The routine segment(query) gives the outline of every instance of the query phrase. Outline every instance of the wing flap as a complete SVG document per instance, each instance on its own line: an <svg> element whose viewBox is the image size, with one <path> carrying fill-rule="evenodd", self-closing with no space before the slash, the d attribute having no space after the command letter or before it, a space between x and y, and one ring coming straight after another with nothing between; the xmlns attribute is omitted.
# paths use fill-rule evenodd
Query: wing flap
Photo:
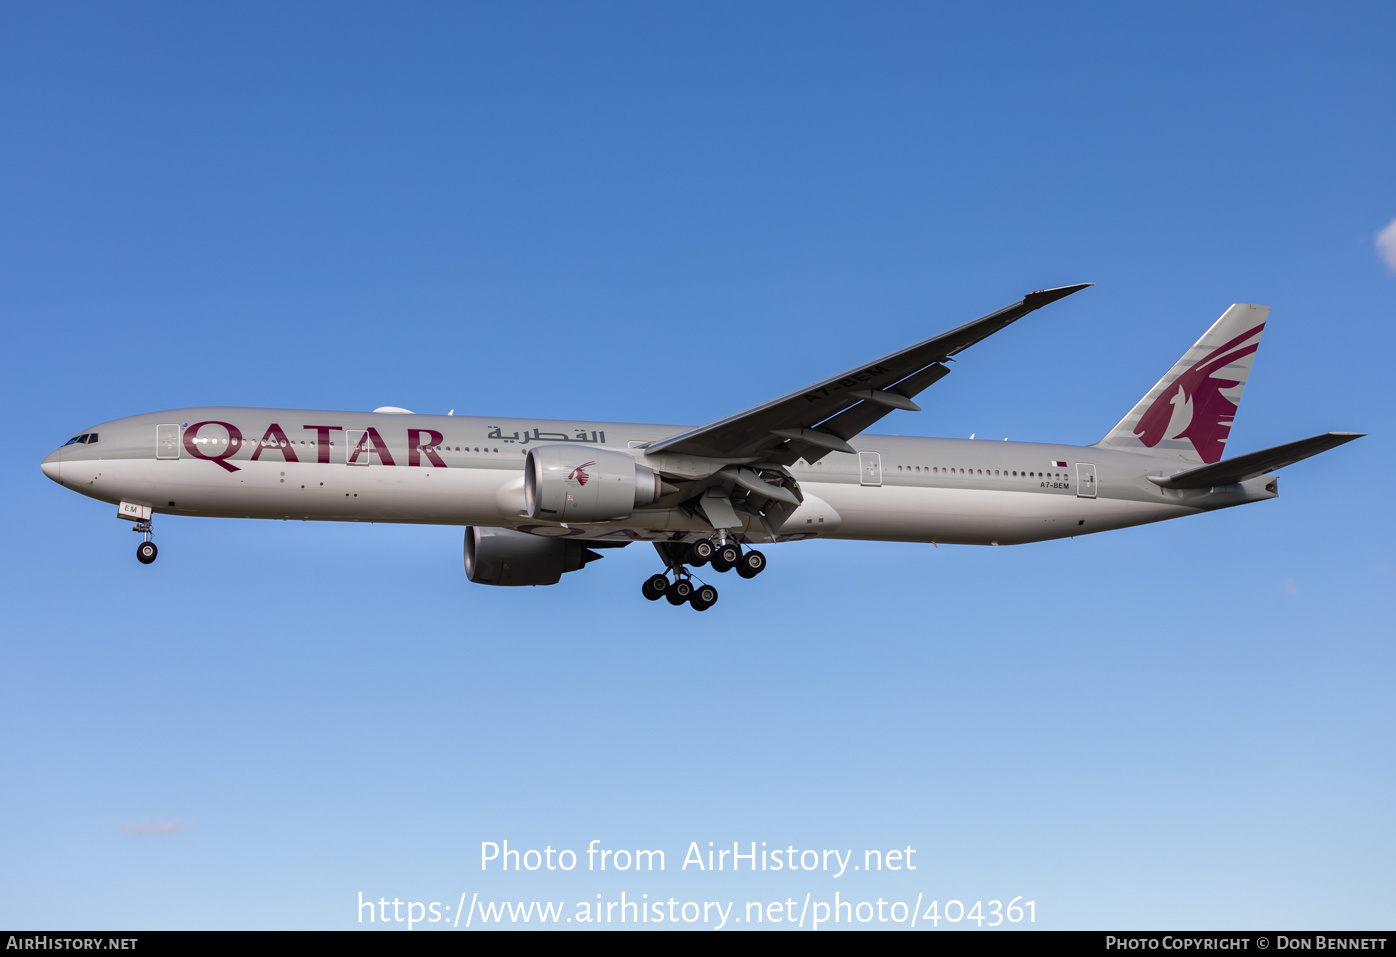
<svg viewBox="0 0 1396 957"><path fill-rule="evenodd" d="M887 414L891 409L871 401L865 400L848 408L820 424L820 430L847 440L861 433ZM909 399L951 372L950 368L938 362L905 378L888 390L886 394L903 396Z"/></svg>

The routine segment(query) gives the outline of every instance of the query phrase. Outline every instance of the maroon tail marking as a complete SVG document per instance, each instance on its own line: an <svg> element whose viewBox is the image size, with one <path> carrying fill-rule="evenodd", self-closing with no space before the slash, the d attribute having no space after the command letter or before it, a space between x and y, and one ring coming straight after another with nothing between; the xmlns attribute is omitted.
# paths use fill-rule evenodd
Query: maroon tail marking
<svg viewBox="0 0 1396 957"><path fill-rule="evenodd" d="M1172 417L1174 401L1191 401L1193 408L1191 420L1179 435L1191 441L1202 460L1210 464L1221 460L1237 406L1222 394L1224 389L1234 388L1242 380L1213 379L1212 372L1257 351L1258 342L1238 349L1241 343L1259 333L1265 326L1261 323L1216 349L1185 371L1157 397L1135 427L1134 432L1146 446L1152 448L1165 438Z"/></svg>

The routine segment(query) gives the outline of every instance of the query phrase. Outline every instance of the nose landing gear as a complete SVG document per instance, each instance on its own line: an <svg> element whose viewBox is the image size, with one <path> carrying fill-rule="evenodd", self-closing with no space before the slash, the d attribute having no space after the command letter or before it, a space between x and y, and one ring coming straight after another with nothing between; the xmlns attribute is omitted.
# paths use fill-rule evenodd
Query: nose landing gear
<svg viewBox="0 0 1396 957"><path fill-rule="evenodd" d="M134 525L132 530L142 534L143 540L137 547L136 554L139 562L147 565L155 561L158 554L158 549L151 540L152 534L151 521L147 519Z"/></svg>

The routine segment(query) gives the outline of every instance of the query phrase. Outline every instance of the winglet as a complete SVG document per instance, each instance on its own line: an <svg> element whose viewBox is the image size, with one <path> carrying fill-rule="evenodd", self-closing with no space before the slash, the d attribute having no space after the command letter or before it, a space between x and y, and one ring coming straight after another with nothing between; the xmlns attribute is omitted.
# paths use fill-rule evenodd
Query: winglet
<svg viewBox="0 0 1396 957"><path fill-rule="evenodd" d="M1094 283L1082 283L1031 292L1024 297L1024 304L1032 309L1037 309L1094 285Z"/></svg>

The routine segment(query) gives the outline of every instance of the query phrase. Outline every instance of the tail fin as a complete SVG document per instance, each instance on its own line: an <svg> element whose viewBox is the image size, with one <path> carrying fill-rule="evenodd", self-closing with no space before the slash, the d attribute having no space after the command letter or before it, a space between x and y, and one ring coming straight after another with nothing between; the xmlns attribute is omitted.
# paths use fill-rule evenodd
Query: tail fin
<svg viewBox="0 0 1396 957"><path fill-rule="evenodd" d="M1098 447L1172 455L1189 462L1214 463L1220 461L1268 315L1269 307L1246 304L1233 304L1171 369L1099 443Z"/></svg>

